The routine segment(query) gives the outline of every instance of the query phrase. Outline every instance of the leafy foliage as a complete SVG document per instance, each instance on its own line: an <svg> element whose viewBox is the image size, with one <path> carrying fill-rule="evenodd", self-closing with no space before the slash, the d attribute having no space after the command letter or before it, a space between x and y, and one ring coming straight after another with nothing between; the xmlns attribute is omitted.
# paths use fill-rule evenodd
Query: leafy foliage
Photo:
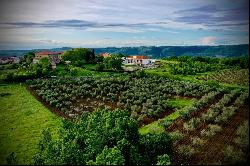
<svg viewBox="0 0 250 166"><path fill-rule="evenodd" d="M103 63L104 66L106 70L122 70L121 65L122 65L122 61L120 57L117 55L113 55L110 57L104 58Z"/></svg>
<svg viewBox="0 0 250 166"><path fill-rule="evenodd" d="M171 165L170 158L167 154L163 154L165 155L158 156L158 161L156 165Z"/></svg>
<svg viewBox="0 0 250 166"><path fill-rule="evenodd" d="M179 61L179 63L171 64L169 64L170 72L175 75L177 74L188 75L195 75L198 73L202 73L214 71L219 71L223 69L233 69L231 68L238 69L248 69L249 67L249 58L247 57L227 58L219 58L201 57L182 56L180 57L172 57L168 59L173 60ZM215 74L215 77L217 77L217 74Z"/></svg>
<svg viewBox="0 0 250 166"><path fill-rule="evenodd" d="M172 149L172 145L170 137L165 133L158 135L149 135L140 136L138 133L138 126L135 120L129 117L129 112L118 110L111 112L107 110L98 110L90 114L84 114L80 119L73 122L65 121L63 127L60 131L60 135L58 139L52 139L50 132L45 130L43 133L43 138L39 144L39 150L35 158L35 164L88 164L92 165L109 164L109 165L116 164L156 164L157 160L157 156L167 154L171 155Z"/></svg>
<svg viewBox="0 0 250 166"><path fill-rule="evenodd" d="M95 162L91 161L87 162L87 165L125 165L125 161L123 156L122 155L120 150L116 147L112 148L108 148L106 145L103 150L100 154L97 155L96 160Z"/></svg>
<svg viewBox="0 0 250 166"><path fill-rule="evenodd" d="M89 49L83 48L78 48L70 50L69 50L63 53L65 54L62 55L62 59L65 61L72 61L70 62L77 66L81 66L82 64L87 63L94 62L95 58L95 56L94 52Z"/></svg>

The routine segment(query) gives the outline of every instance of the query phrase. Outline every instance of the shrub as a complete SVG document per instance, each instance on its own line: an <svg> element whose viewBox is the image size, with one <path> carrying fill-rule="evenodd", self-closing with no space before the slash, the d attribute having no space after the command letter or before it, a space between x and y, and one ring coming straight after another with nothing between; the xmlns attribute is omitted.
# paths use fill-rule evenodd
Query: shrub
<svg viewBox="0 0 250 166"><path fill-rule="evenodd" d="M185 157L190 158L188 157L192 157L195 153L195 149L189 145L183 145L178 147L178 152Z"/></svg>
<svg viewBox="0 0 250 166"><path fill-rule="evenodd" d="M200 119L198 118L192 118L189 122L185 122L183 125L184 129L189 132L190 131L192 131L197 128L200 123Z"/></svg>
<svg viewBox="0 0 250 166"><path fill-rule="evenodd" d="M170 134L169 135L173 141L174 143L175 141L175 143L183 138L183 134L178 130L177 130L173 132L168 133Z"/></svg>
<svg viewBox="0 0 250 166"><path fill-rule="evenodd" d="M185 110L181 110L180 113L180 115L183 120L187 120L190 116L190 115L189 111L184 109Z"/></svg>
<svg viewBox="0 0 250 166"><path fill-rule="evenodd" d="M221 110L223 111L220 115L216 117L214 121L217 123L221 123L222 124L227 122L229 118L233 116L235 114L236 108L237 107L233 107L231 106L229 107L225 107Z"/></svg>
<svg viewBox="0 0 250 166"><path fill-rule="evenodd" d="M237 150L235 149L231 146L227 146L225 150L224 151L224 162L226 162L228 164L241 164L246 163L247 159L247 158L241 150Z"/></svg>
<svg viewBox="0 0 250 166"><path fill-rule="evenodd" d="M237 136L235 139L235 143L239 145L241 147L245 149L248 149L249 147L249 121L244 121L244 123L238 127L236 134Z"/></svg>
<svg viewBox="0 0 250 166"><path fill-rule="evenodd" d="M221 126L217 125L215 125L209 124L209 128L211 132L216 132L214 133L219 132L222 130Z"/></svg>
<svg viewBox="0 0 250 166"><path fill-rule="evenodd" d="M159 125L160 125L165 128L166 128L173 124L173 121L171 120L160 120Z"/></svg>
<svg viewBox="0 0 250 166"><path fill-rule="evenodd" d="M235 106L239 107L247 103L249 96L249 94L248 93L244 93L242 94L238 97L237 98L234 103Z"/></svg>
<svg viewBox="0 0 250 166"><path fill-rule="evenodd" d="M163 154L165 155L158 156L158 161L156 165L171 165L170 158L167 154Z"/></svg>
<svg viewBox="0 0 250 166"><path fill-rule="evenodd" d="M200 139L202 138L197 137L193 137L192 139L191 137L192 143L193 145L199 147L200 147L204 144L204 140Z"/></svg>
<svg viewBox="0 0 250 166"><path fill-rule="evenodd" d="M208 127L207 131L206 129L203 129L201 132L202 137L203 136L211 137L214 136L218 131L219 133L222 129L220 126L216 125L209 124Z"/></svg>

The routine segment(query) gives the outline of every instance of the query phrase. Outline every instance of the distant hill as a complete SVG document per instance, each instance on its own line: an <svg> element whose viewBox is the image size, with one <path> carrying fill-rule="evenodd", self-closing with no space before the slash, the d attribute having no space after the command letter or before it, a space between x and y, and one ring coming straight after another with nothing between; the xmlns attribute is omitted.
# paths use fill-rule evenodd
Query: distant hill
<svg viewBox="0 0 250 166"><path fill-rule="evenodd" d="M220 57L235 57L244 55L249 56L249 44L244 44L240 45L231 45L209 46L158 46L160 47L152 46L130 47L123 47L119 48L115 47L99 48L95 48L95 53L98 54L104 52L113 53L117 54L120 53L126 55L147 55L154 58L161 58L171 56L180 56L184 55L195 56L199 56ZM30 51L40 51L45 49L35 49L33 50L0 50L0 56L21 56ZM72 49L71 47L64 47L60 48L47 49L45 50L56 51L64 51Z"/></svg>
<svg viewBox="0 0 250 166"><path fill-rule="evenodd" d="M37 52L45 50L52 51L66 51L72 49L71 47L63 47L61 48L44 49L40 49L24 50L0 50L0 56L18 56L16 57L22 56L27 53L30 52Z"/></svg>
<svg viewBox="0 0 250 166"><path fill-rule="evenodd" d="M245 44L243 45L232 45L210 46L161 46L157 47L153 46L147 47L143 46L139 47L126 47L118 48L114 47L102 48L96 48L95 51L97 54L102 52L115 53L120 53L126 55L146 55L150 56L154 58L161 58L171 56L180 56L184 55L195 56L199 56L220 57L232 57L245 55L248 56L249 54L249 44Z"/></svg>

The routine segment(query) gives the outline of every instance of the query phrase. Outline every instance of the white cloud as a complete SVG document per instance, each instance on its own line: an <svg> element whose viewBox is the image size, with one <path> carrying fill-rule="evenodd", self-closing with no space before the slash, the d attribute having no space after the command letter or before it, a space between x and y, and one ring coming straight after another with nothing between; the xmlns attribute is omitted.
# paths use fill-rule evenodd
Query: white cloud
<svg viewBox="0 0 250 166"><path fill-rule="evenodd" d="M47 46L45 47L62 46L91 46L95 47L116 46L150 45L212 45L221 44L221 40L226 41L223 43L234 43L238 44L244 42L249 42L249 24L239 26L236 24L244 23L244 21L235 21L213 22L213 26L193 21L189 22L175 19L184 15L175 11L189 10L207 5L214 5L218 8L226 9L235 4L227 2L229 0L224 0L217 2L219 0L211 0L207 1L201 0L194 0L186 2L182 0L125 0L31 0L1 0L0 3L1 8L0 12L0 44L5 46L9 44L14 48L20 46L31 47ZM23 23L27 22L34 23L43 23L47 21L57 21L60 20L77 20L89 22L99 26L93 26L87 25L83 27L71 26L54 28L44 27L17 28L13 25L10 30L10 25L1 24L2 23L18 22ZM149 36L160 36L161 40L152 38L142 39L144 35ZM224 16L215 11L212 18ZM225 40L223 38L226 33L230 34L229 39ZM103 38L108 36L114 39L104 40ZM236 25L229 26L225 24L233 24L234 22ZM127 38L133 35L130 40ZM206 36L201 39L201 35ZM197 31L201 29L204 31ZM119 36L115 36L119 33ZM248 36L243 38L242 36Z"/></svg>
<svg viewBox="0 0 250 166"><path fill-rule="evenodd" d="M91 32L118 32L133 33L141 33L145 31L143 30L133 28L125 27L102 27L100 28L88 28L84 31Z"/></svg>
<svg viewBox="0 0 250 166"><path fill-rule="evenodd" d="M208 37L203 37L201 40L202 45L216 45L217 39L218 41L217 37L211 36L206 36Z"/></svg>

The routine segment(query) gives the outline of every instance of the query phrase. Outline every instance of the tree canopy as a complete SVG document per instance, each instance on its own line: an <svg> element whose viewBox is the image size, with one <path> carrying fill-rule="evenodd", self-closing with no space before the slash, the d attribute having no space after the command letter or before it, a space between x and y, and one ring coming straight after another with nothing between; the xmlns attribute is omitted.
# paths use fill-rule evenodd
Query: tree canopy
<svg viewBox="0 0 250 166"><path fill-rule="evenodd" d="M165 154L171 155L172 149L172 143L170 137L165 133L157 135L139 135L138 130L138 125L136 121L130 117L128 112L121 110L110 111L106 109L103 110L97 110L92 113L87 113L82 116L80 120L72 121L74 122L65 121L60 131L58 139L53 139L49 131L45 130L43 133L43 137L39 144L39 150L34 158L35 160L35 164L70 164L105 165L144 164L157 164L157 156Z"/></svg>
<svg viewBox="0 0 250 166"><path fill-rule="evenodd" d="M62 59L65 61L71 61L72 63L80 65L82 63L89 63L94 62L95 58L94 50L93 52L92 50L85 48L77 48L75 49L74 49L67 51L62 55Z"/></svg>
<svg viewBox="0 0 250 166"><path fill-rule="evenodd" d="M120 55L113 55L110 57L104 58L103 63L105 67L105 69L110 70L122 70L121 64L122 66L122 61Z"/></svg>

